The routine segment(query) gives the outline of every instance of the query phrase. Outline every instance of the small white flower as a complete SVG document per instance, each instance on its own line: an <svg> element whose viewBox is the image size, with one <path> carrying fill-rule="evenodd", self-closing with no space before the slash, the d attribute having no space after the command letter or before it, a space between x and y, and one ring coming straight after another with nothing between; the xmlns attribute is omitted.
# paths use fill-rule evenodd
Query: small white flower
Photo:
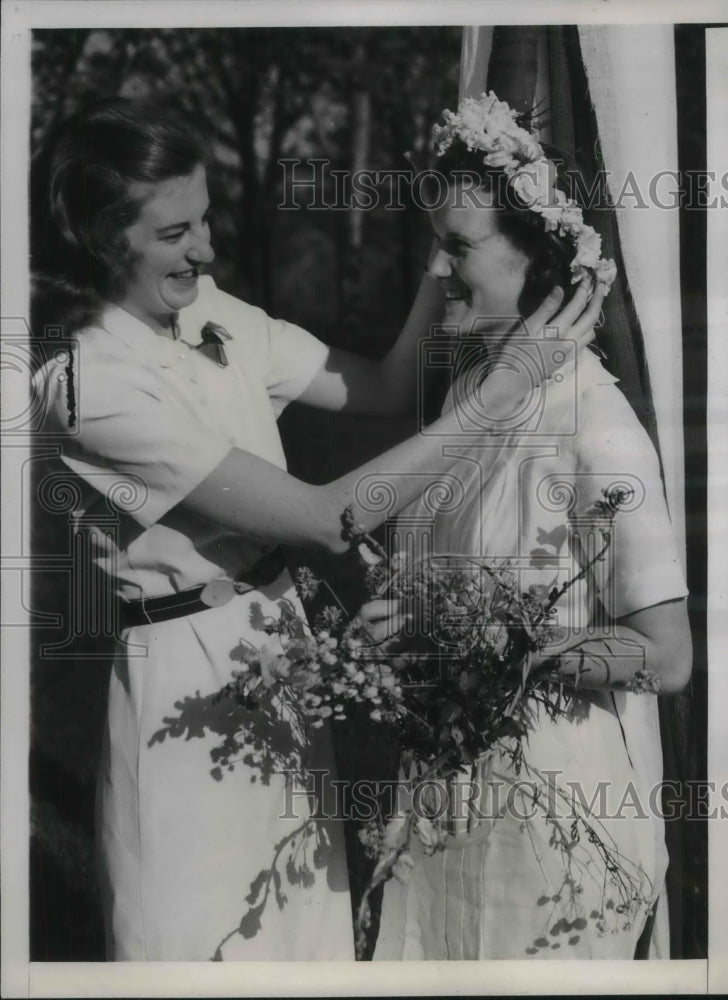
<svg viewBox="0 0 728 1000"><path fill-rule="evenodd" d="M487 166L499 169L504 169L506 173L510 174L516 171L519 165L519 161L510 153L499 151L495 151L484 156L484 162Z"/></svg>
<svg viewBox="0 0 728 1000"><path fill-rule="evenodd" d="M416 832L425 849L425 853L433 853L440 845L444 843L446 836L445 832L440 829L430 820L427 817L421 816L416 819Z"/></svg>
<svg viewBox="0 0 728 1000"><path fill-rule="evenodd" d="M291 664L287 657L271 643L267 643L258 651L258 659L261 676L266 687L272 686L276 680L288 677L290 672Z"/></svg>
<svg viewBox="0 0 728 1000"><path fill-rule="evenodd" d="M573 263L577 267L595 268L600 258L601 246L601 236L594 231L591 227L585 227L579 237L577 245L577 251Z"/></svg>
<svg viewBox="0 0 728 1000"><path fill-rule="evenodd" d="M542 206L534 206L534 209L541 215L544 220L546 231L555 231L562 223L565 206L567 202L566 196L560 189L554 188L551 193L551 199L549 204Z"/></svg>
<svg viewBox="0 0 728 1000"><path fill-rule="evenodd" d="M401 882L406 884L408 881L414 868L414 860L409 852L403 851L398 858L392 869L392 874Z"/></svg>
<svg viewBox="0 0 728 1000"><path fill-rule="evenodd" d="M547 159L541 159L516 171L512 177L511 182L514 191L518 197L526 206L531 207L535 205L546 206L550 202L553 187L554 171L553 165Z"/></svg>
<svg viewBox="0 0 728 1000"><path fill-rule="evenodd" d="M372 550L366 542L363 542L358 545L358 551L360 556L365 563L370 566L375 566L381 564L383 560L382 556Z"/></svg>
<svg viewBox="0 0 728 1000"><path fill-rule="evenodd" d="M522 159L526 162L534 162L543 156L543 150L539 143L530 135L522 129L523 134L519 139L519 152Z"/></svg>
<svg viewBox="0 0 728 1000"><path fill-rule="evenodd" d="M383 846L391 849L395 849L404 843L407 832L406 825L406 816L399 815L393 817L388 821L383 834Z"/></svg>
<svg viewBox="0 0 728 1000"><path fill-rule="evenodd" d="M613 259L600 259L594 267L596 280L603 283L608 287L614 282L617 274L617 268Z"/></svg>
<svg viewBox="0 0 728 1000"><path fill-rule="evenodd" d="M584 226L582 210L574 201L570 201L565 204L561 219L561 226L565 233L577 236Z"/></svg>
<svg viewBox="0 0 728 1000"><path fill-rule="evenodd" d="M408 561L407 554L404 552L397 552L390 558L390 565L393 572L400 572L407 568Z"/></svg>

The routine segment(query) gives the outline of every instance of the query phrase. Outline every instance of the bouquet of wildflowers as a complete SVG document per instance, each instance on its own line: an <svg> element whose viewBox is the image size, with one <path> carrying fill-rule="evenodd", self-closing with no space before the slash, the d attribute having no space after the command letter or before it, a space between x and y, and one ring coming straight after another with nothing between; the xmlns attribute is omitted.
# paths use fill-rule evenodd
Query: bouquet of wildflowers
<svg viewBox="0 0 728 1000"><path fill-rule="evenodd" d="M555 619L557 602L604 557L610 544L612 520L626 496L614 490L592 508L602 536L602 548L559 588L535 588L521 593L507 561L492 565L476 559L433 557L410 567L401 555L391 556L356 524L349 509L343 516L344 534L360 554L370 597L391 599L408 611L412 626L405 633L381 643L373 642L363 620L349 617L331 589L306 567L296 572L296 585L303 600L327 593L330 599L309 626L289 601L279 601L280 616L264 616L258 604L253 606L253 624L269 637L260 649L242 645L234 654L241 667L218 697L231 698L256 716L256 736L251 737L249 723L242 723L239 738L220 748L219 764L234 766L234 751L246 746L246 762L255 761L270 773L283 771L306 783L309 734L326 720L344 721L355 705L364 705L373 724L395 728L404 773L409 775L409 803L365 825L359 834L375 866L363 894L356 919L357 956L364 955L370 919L370 892L392 876L405 880L412 869L411 838L416 836L427 854L443 848L452 833L452 818L424 793L413 808L415 789L447 784L494 753L506 754L519 774L522 767L546 795L545 779L523 758L522 744L538 706L554 717L567 709L572 691L556 677L546 648L560 638ZM639 869L614 852L586 808L568 826L554 817L553 845L562 851L569 912L548 899L554 915L551 933L568 932L572 939L587 918L579 911L579 853L575 849L581 835L595 848L616 891L616 903L610 895L605 907L618 920L646 903ZM285 845L276 845L274 863L251 885L250 908L240 926L254 934L272 885L279 907L286 902L276 864ZM286 840L299 849L302 839L322 836L313 818ZM654 690L654 677L639 672L633 690ZM289 880L305 882L311 874L305 864L299 872L288 860ZM590 916L606 929L610 913L596 912ZM280 741L280 723L284 721L288 739Z"/></svg>

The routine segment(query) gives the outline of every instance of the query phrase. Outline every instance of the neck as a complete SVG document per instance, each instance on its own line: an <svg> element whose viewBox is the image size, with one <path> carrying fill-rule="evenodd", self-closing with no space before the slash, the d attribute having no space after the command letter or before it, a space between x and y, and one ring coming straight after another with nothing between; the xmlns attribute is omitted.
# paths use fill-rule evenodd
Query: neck
<svg viewBox="0 0 728 1000"><path fill-rule="evenodd" d="M514 333L518 334L521 327L520 323L514 323L512 318L505 319L499 318L481 318L470 332L466 335L466 339L480 340L489 353L498 352L505 341Z"/></svg>
<svg viewBox="0 0 728 1000"><path fill-rule="evenodd" d="M166 313L159 316L150 314L128 302L123 301L118 303L120 307L143 323L151 329L155 335L161 336L172 340L176 339L176 325L177 313Z"/></svg>

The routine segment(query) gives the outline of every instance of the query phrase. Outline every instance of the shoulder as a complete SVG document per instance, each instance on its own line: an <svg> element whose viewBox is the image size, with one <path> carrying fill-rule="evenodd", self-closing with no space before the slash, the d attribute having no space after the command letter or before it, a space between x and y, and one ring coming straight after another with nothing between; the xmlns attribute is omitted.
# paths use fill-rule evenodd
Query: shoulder
<svg viewBox="0 0 728 1000"><path fill-rule="evenodd" d="M213 323L227 331L231 339L226 349L248 370L266 366L269 349L271 320L264 310L220 289L210 275L204 275L199 278L197 299L180 313L179 319L183 338L192 343L199 342L202 329L208 323Z"/></svg>
<svg viewBox="0 0 728 1000"><path fill-rule="evenodd" d="M211 321L230 328L229 332L234 336L243 335L253 332L267 330L269 318L264 310L249 303L218 288L213 278L207 274L199 278L198 296L194 303L184 311L185 317L193 318L202 324Z"/></svg>
<svg viewBox="0 0 728 1000"><path fill-rule="evenodd" d="M147 363L134 348L98 324L76 332L69 344L58 350L49 351L47 359L33 377L33 391L43 408L44 422L51 427L64 429L75 425L77 435L88 428L91 422L103 420L139 410L143 411L145 401L159 401L164 394L161 373L154 364ZM73 410L75 421L68 423Z"/></svg>
<svg viewBox="0 0 728 1000"><path fill-rule="evenodd" d="M650 437L640 422L630 404L612 376L605 372L607 378L603 380L589 378L579 395L578 404L580 408L577 448L582 464L589 465L607 462L611 465L615 462L636 471L643 467L654 471L659 468L658 457Z"/></svg>

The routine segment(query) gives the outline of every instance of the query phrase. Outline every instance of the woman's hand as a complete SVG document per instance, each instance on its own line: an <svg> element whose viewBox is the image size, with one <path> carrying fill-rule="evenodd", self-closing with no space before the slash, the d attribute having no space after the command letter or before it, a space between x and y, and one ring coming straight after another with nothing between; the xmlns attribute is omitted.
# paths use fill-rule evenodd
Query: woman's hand
<svg viewBox="0 0 728 1000"><path fill-rule="evenodd" d="M462 377L453 386L452 401L467 422L484 430L508 429L523 416L523 401L544 382L554 376L560 369L573 364L576 357L594 338L606 288L601 282L595 287L590 277L584 277L580 283L571 301L559 310L564 294L562 289L556 286L531 316L515 324L506 333L483 319L472 318L471 336L464 343L475 345L477 341L472 332L481 333L488 350L474 363L469 364Z"/></svg>
<svg viewBox="0 0 728 1000"><path fill-rule="evenodd" d="M594 328L599 318L607 286L600 282L595 285L593 279L586 274L580 281L570 302L558 313L564 297L564 289L556 285L535 311L528 317L516 322L496 317L486 317L474 311L463 301L451 305L448 316L459 329L461 337L471 337L482 336L488 346L491 357L515 335L520 339L526 337L536 340L551 339L569 339L577 342L580 347L585 346L594 337ZM510 324L505 329L504 322Z"/></svg>
<svg viewBox="0 0 728 1000"><path fill-rule="evenodd" d="M594 339L595 326L599 319L603 301L608 287L599 282L594 288L594 281L588 276L583 276L571 300L559 313L557 311L564 297L563 289L559 286L555 286L546 298L532 315L524 320L524 333L537 341L560 339L574 341L578 351ZM558 365L546 370L546 378L550 377L557 369Z"/></svg>
<svg viewBox="0 0 728 1000"><path fill-rule="evenodd" d="M362 623L372 643L380 644L397 636L411 616L403 612L400 600L376 599L366 603L360 608L357 617Z"/></svg>

